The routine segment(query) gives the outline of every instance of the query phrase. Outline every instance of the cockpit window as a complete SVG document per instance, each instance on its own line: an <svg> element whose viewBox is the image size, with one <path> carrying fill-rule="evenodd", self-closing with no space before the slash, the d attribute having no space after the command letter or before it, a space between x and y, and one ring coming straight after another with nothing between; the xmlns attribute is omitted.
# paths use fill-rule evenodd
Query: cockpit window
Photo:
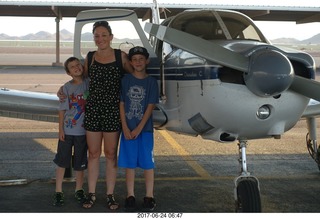
<svg viewBox="0 0 320 219"><path fill-rule="evenodd" d="M206 40L233 39L246 39L251 40L264 41L264 38L260 31L258 30L251 20L239 13L228 11L216 11L208 10L204 12L195 10L186 14L183 13L177 16L173 19L169 25L171 27L191 34L202 38ZM194 17L198 17L195 21Z"/></svg>

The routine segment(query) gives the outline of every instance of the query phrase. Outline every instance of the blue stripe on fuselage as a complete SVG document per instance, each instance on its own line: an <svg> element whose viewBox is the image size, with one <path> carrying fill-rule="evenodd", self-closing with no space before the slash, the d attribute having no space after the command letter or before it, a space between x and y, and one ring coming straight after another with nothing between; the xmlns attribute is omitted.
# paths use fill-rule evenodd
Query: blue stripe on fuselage
<svg viewBox="0 0 320 219"><path fill-rule="evenodd" d="M209 65L205 66L190 66L178 68L165 68L164 74L165 76L165 80L199 80L214 79L218 79L219 68L221 68L221 66L213 65L209 66ZM154 77L158 80L160 80L160 75L159 68L148 67L147 71L149 75L153 76Z"/></svg>

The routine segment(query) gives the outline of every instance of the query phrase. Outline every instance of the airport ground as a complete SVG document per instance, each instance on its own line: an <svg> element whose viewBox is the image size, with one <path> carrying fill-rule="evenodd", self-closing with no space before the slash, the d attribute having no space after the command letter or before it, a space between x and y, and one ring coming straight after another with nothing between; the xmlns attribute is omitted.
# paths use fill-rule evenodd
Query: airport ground
<svg viewBox="0 0 320 219"><path fill-rule="evenodd" d="M233 213L235 209L234 205L233 180L239 174L238 151L237 142L225 144L204 140L199 137L186 136L163 130L155 130L155 159L156 163L155 180L155 195L157 202L156 212L161 213L179 213ZM83 213L110 213L105 204L105 163L103 155L100 162L100 175L97 187L97 201L94 207L88 210L80 207L73 198L74 182L72 178L67 180L64 184L64 191L66 195L66 205L60 208L52 206L52 197L55 187L54 183L55 167L52 161L56 150L58 131L57 124L51 123L0 117L0 180L5 181L9 180L22 179L21 185L0 184L0 213ZM295 127L283 135L281 139L265 139L250 141L247 150L247 159L249 172L260 180L261 200L263 213L320 213L320 175L318 167L309 155L306 147L305 138L307 132L306 123L302 120L297 123ZM62 67L54 67L43 64L38 60L38 66L29 65L13 66L9 64L0 68L0 87L7 87L13 89L54 93L69 78L64 72ZM116 212L124 212L123 205L126 193L124 169L119 169L115 194L122 207ZM142 171L137 171L136 194L139 206L144 195L144 185ZM10 55L1 58L23 63L30 57L20 54ZM54 55L48 53L49 57L42 55L46 63L51 63L51 58L55 59ZM34 58L39 56L33 53Z"/></svg>

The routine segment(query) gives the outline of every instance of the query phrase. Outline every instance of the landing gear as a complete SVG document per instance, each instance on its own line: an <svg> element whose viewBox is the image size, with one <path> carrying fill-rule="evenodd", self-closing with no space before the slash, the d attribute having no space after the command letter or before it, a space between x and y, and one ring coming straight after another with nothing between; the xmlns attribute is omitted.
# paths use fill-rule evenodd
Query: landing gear
<svg viewBox="0 0 320 219"><path fill-rule="evenodd" d="M260 195L259 182L257 178L253 176L250 176L250 174L247 170L246 155L246 151L247 141L240 140L238 144L239 146L239 162L241 165L241 175L237 177L234 181L235 185L234 193L235 197L236 212L261 212L261 202Z"/></svg>
<svg viewBox="0 0 320 219"><path fill-rule="evenodd" d="M308 151L311 157L314 159L318 166L318 167L320 171L320 144L318 147L317 143L316 126L317 128L316 119L313 117L309 117L311 118L307 118L307 122L309 133L307 133L306 138L306 142Z"/></svg>

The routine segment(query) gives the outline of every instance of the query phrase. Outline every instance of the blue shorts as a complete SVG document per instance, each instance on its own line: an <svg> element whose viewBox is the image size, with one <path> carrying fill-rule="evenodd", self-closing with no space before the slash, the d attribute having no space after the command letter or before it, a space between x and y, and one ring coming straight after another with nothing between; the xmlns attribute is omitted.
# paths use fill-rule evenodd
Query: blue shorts
<svg viewBox="0 0 320 219"><path fill-rule="evenodd" d="M72 161L72 148L74 148L74 155L73 164L72 164L75 171L81 171L87 169L87 148L88 150L86 139L86 135L78 136L65 135L65 141L63 141L59 140L58 145L57 153L55 156L54 160L53 160L56 165L63 168L70 168L70 165Z"/></svg>
<svg viewBox="0 0 320 219"><path fill-rule="evenodd" d="M118 166L124 168L128 168L133 169L138 167L145 170L154 169L154 155L153 151L154 143L153 132L144 132L139 134L137 138L132 140L126 140L122 132L121 136L119 153L118 162Z"/></svg>

